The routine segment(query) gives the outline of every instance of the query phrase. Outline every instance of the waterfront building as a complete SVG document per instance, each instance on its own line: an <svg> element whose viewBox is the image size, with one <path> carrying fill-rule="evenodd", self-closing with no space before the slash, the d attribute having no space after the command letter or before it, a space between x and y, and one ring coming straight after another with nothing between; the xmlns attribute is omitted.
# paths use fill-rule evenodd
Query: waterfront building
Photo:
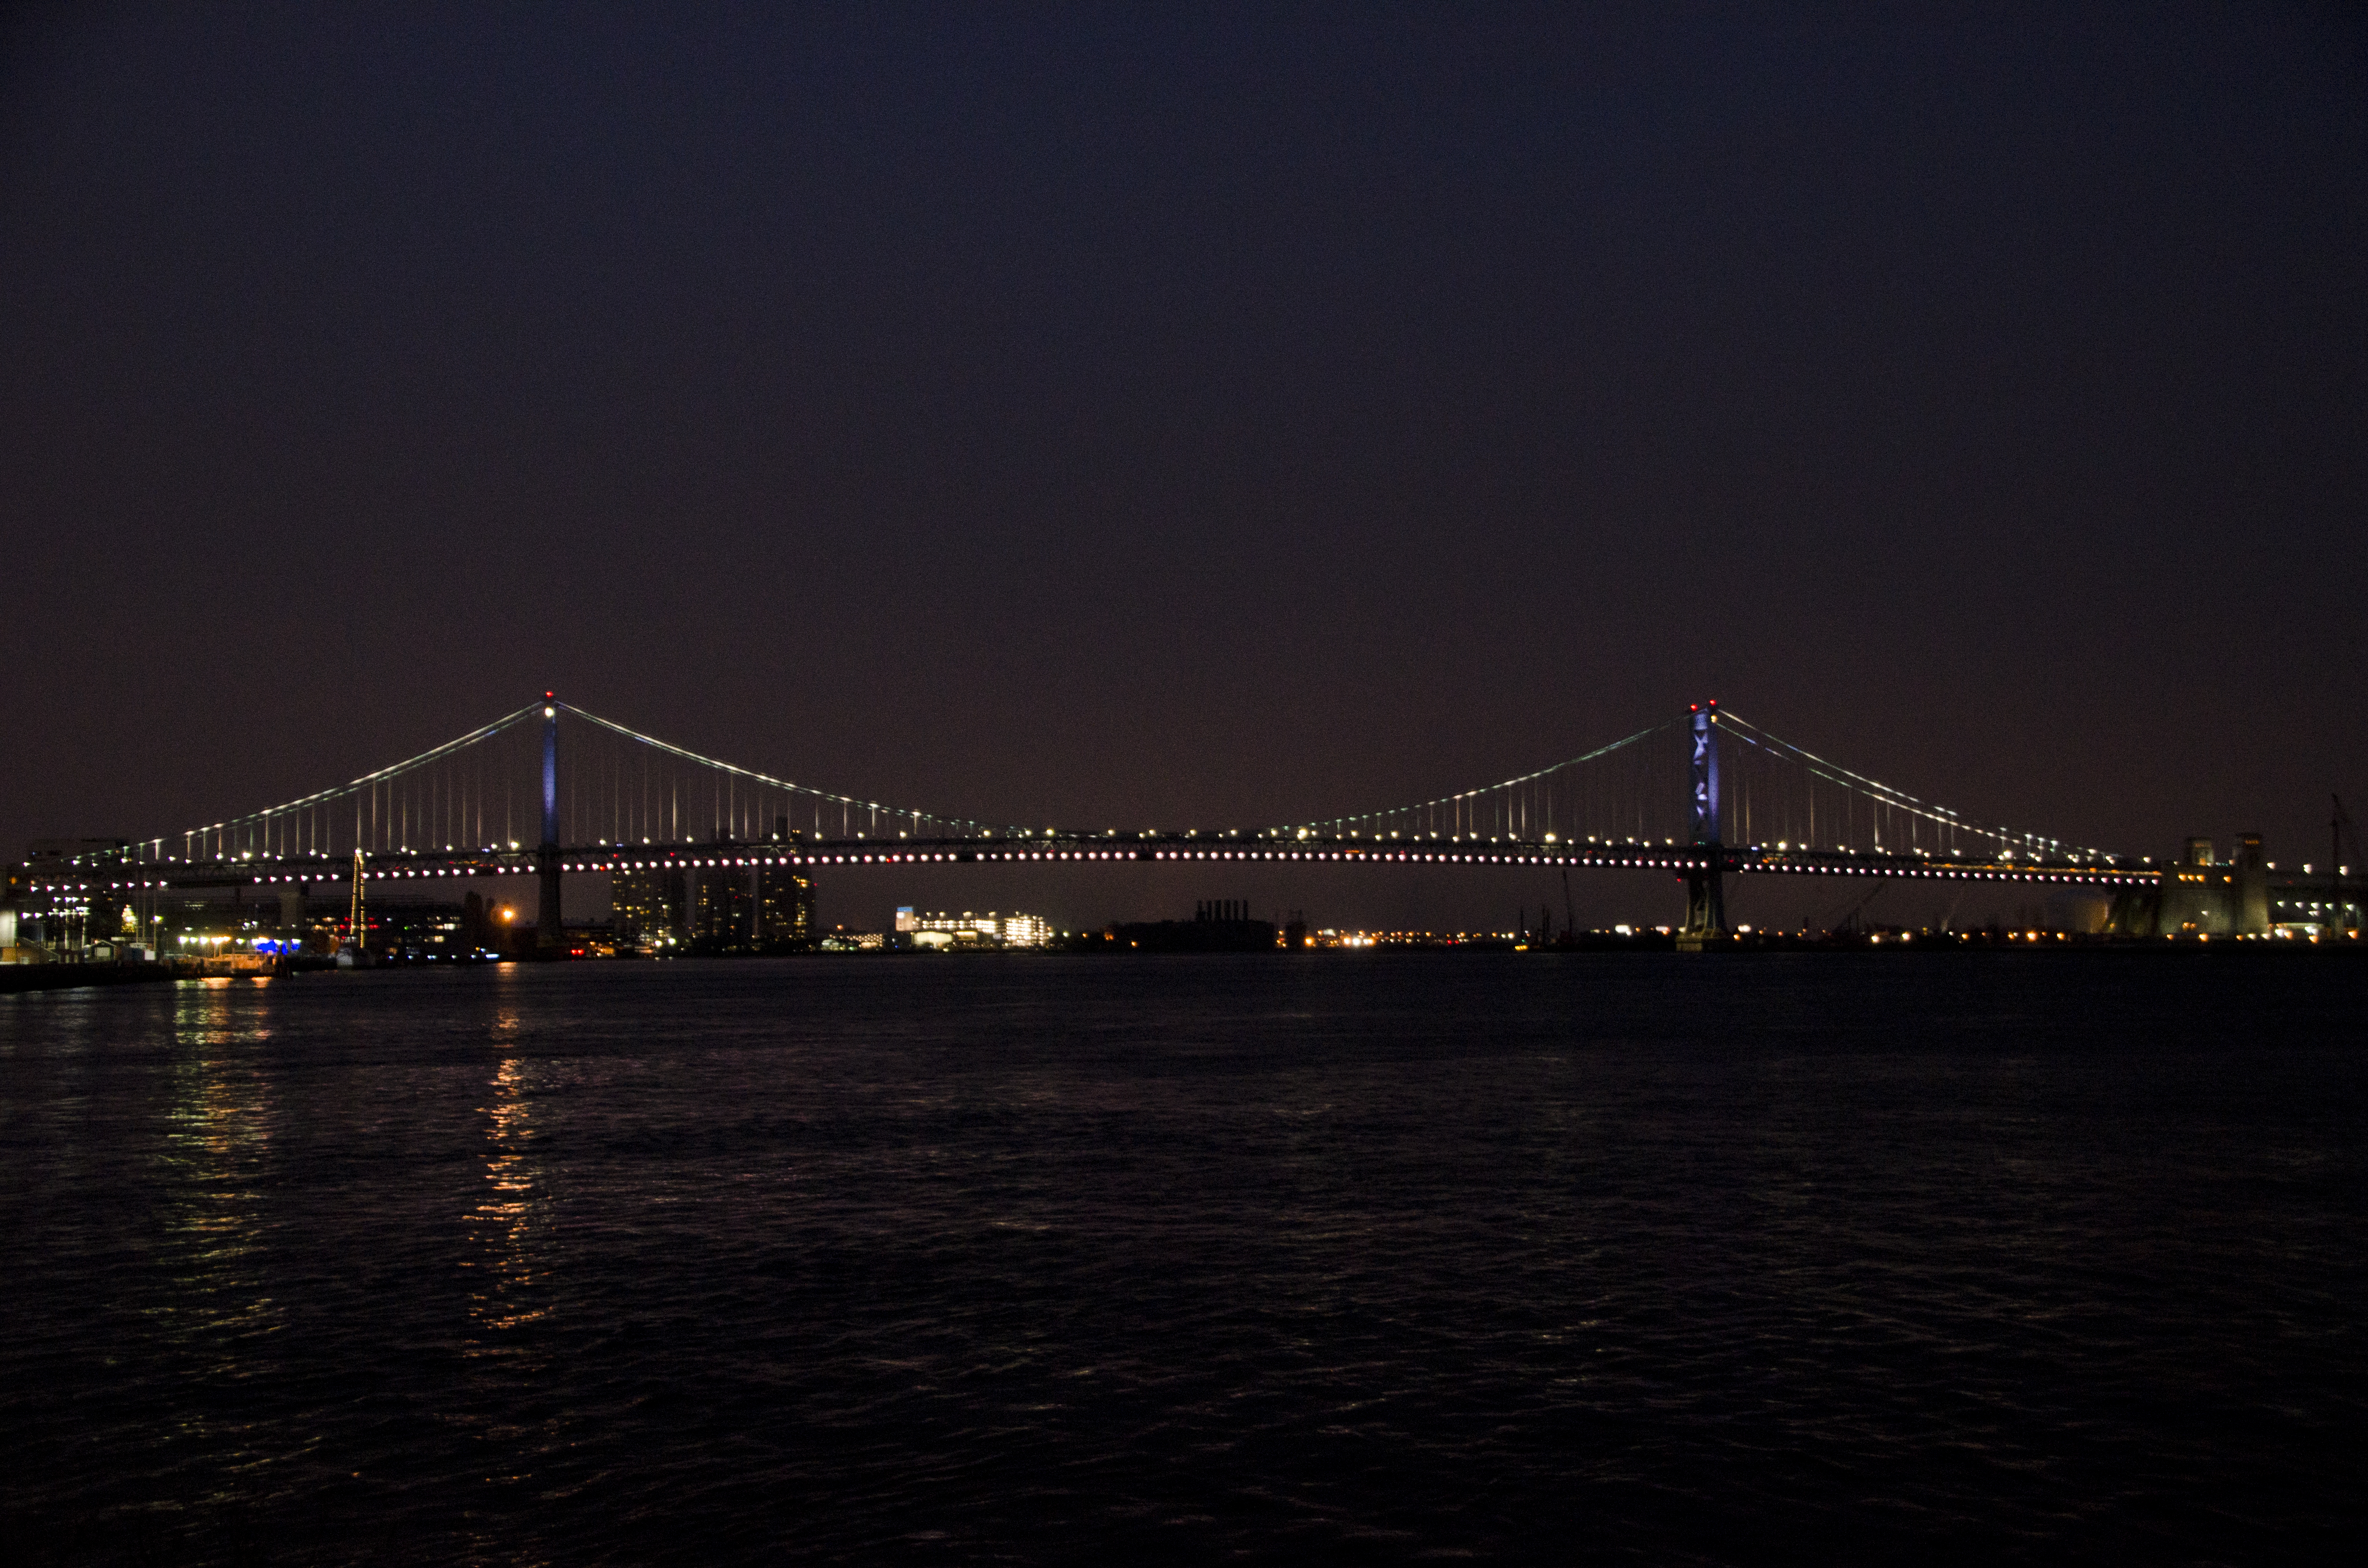
<svg viewBox="0 0 2368 1568"><path fill-rule="evenodd" d="M685 873L679 867L656 867L619 870L611 876L611 924L620 948L658 950L680 945L687 937L685 912L687 896Z"/></svg>
<svg viewBox="0 0 2368 1568"><path fill-rule="evenodd" d="M2320 868L2305 863L2299 872L2283 871L2266 858L2260 834L2240 835L2233 859L2221 859L2211 838L2189 837L2178 859L2161 868L2156 887L2126 889L2114 899L2107 929L2110 934L2147 937L2335 937L2362 929L2362 896L2348 867Z"/></svg>
<svg viewBox="0 0 2368 1568"><path fill-rule="evenodd" d="M815 937L814 880L787 866L763 866L756 871L756 942L760 950L775 951L811 946Z"/></svg>
<svg viewBox="0 0 2368 1568"><path fill-rule="evenodd" d="M1168 921L1119 924L1110 927L1105 939L1127 949L1152 952L1236 952L1271 950L1281 944L1281 934L1273 923L1252 917L1247 901L1220 900L1199 902L1193 921Z"/></svg>
<svg viewBox="0 0 2368 1568"><path fill-rule="evenodd" d="M752 923L753 903L749 892L750 872L743 866L704 868L694 873L691 940L695 951L711 954L740 953L751 950L753 944Z"/></svg>
<svg viewBox="0 0 2368 1568"><path fill-rule="evenodd" d="M1030 948L1045 945L1055 935L1048 922L1038 916L1022 913L917 912L909 905L897 910L895 930L909 935L916 947L980 947Z"/></svg>

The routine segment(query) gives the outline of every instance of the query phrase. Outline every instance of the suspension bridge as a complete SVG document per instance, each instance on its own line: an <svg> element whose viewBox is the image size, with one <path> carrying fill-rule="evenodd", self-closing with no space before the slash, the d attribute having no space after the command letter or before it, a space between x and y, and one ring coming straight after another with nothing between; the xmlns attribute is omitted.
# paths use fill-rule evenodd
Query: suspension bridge
<svg viewBox="0 0 2368 1568"><path fill-rule="evenodd" d="M674 869L891 867L952 863L1255 862L1647 869L1683 879L1689 894L1684 934L1713 937L1725 931L1724 882L1739 875L2059 884L2110 890L2154 885L2162 872L2153 863L1975 820L1850 770L1708 702L1559 763L1481 787L1356 814L1249 829L1098 829L991 824L856 798L706 756L545 695L542 699L424 753L334 788L218 823L78 857L48 869L33 887L50 894L535 878L543 939L557 942L565 875Z"/></svg>

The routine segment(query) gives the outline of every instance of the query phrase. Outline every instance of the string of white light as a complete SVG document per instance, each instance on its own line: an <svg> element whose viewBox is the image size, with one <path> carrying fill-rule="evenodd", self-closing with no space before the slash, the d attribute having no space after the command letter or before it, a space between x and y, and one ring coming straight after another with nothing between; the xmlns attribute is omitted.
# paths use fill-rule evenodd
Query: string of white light
<svg viewBox="0 0 2368 1568"><path fill-rule="evenodd" d="M190 839L227 833L341 800L439 760L496 734L533 714L542 704L531 703L465 734L404 760L373 771L344 784L325 789L290 801L211 824L142 841L142 846L154 845L158 855L172 835Z"/></svg>
<svg viewBox="0 0 2368 1568"><path fill-rule="evenodd" d="M803 785L705 756L637 731L564 701L557 705L564 710L618 735L697 765L769 787L840 805L861 808L889 816L940 824L979 835L1020 833L1017 827L1000 826L851 797Z"/></svg>
<svg viewBox="0 0 2368 1568"><path fill-rule="evenodd" d="M2100 850L2086 846L2066 846L2058 840L2002 826L1992 829L1967 821L1954 810L1930 803L1838 765L1743 719L1731 710L1720 710L1718 717L1721 726L1733 726L1736 738L1775 755L1786 755L1839 787L1852 790L1898 812L1912 813L1954 833L1987 838L2005 849L2012 846L2042 846L2060 856L2103 859L2114 858Z"/></svg>
<svg viewBox="0 0 2368 1568"><path fill-rule="evenodd" d="M1277 835L1306 831L1344 832L1351 825L1456 806L1460 803L1531 784L1559 771L1598 759L1670 728L1680 721L1671 719L1581 755L1502 781L1406 805L1292 824L1270 830Z"/></svg>

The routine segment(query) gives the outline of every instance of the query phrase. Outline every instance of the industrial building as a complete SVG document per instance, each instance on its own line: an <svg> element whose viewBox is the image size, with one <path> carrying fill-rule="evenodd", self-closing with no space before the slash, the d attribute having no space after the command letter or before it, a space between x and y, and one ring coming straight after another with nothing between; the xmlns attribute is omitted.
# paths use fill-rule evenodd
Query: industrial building
<svg viewBox="0 0 2368 1568"><path fill-rule="evenodd" d="M2237 837L2234 857L2221 860L2210 837L2190 837L2176 860L2162 867L2156 887L2126 889L2114 899L2107 926L2110 934L2143 937L2337 937L2361 930L2362 896L2346 866L2304 866L2300 872L2283 871L2266 858L2261 835L2247 833Z"/></svg>

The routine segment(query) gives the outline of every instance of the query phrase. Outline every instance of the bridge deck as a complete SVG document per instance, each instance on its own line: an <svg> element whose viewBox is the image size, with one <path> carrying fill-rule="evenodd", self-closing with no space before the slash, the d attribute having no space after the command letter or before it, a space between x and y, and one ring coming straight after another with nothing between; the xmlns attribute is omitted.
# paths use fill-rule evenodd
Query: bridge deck
<svg viewBox="0 0 2368 1568"><path fill-rule="evenodd" d="M1345 863L1663 870L1680 877L1710 869L1734 874L1850 876L2121 887L2152 885L2160 869L2147 862L1954 858L1935 855L1740 846L1508 841L1421 841L1259 835L1190 830L1094 835L1051 832L1007 838L767 840L672 845L564 845L556 851L561 871L574 873L655 869L873 867L1122 862ZM206 860L114 861L64 868L33 882L36 890L54 892L319 884L350 881L352 857L321 856ZM541 868L535 849L394 852L366 857L364 876L370 881L426 881L533 875Z"/></svg>

